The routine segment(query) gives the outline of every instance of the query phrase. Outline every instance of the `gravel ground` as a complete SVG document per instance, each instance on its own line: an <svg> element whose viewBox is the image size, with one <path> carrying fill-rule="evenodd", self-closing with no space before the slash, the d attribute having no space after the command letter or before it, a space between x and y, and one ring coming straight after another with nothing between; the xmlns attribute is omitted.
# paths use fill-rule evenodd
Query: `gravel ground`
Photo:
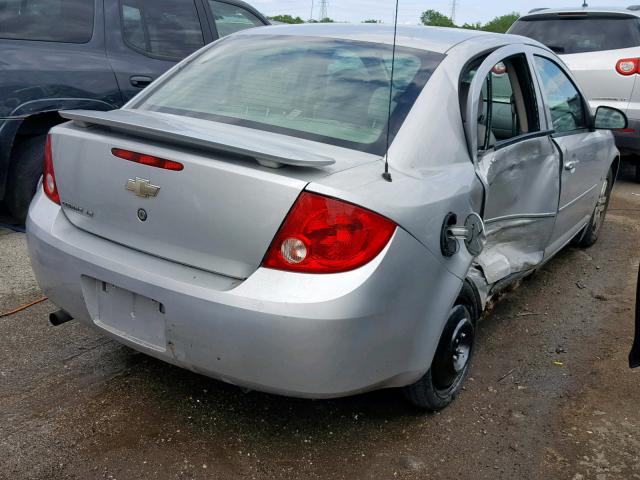
<svg viewBox="0 0 640 480"><path fill-rule="evenodd" d="M244 394L240 389L167 365L123 347L75 321L56 328L48 325L47 314L57 308L47 301L0 320L0 479L292 478L371 479L488 479L545 478L578 480L640 479L640 371L627 370L627 354L631 344L634 280L640 253L640 185L630 182L628 173L618 182L599 244L588 250L568 248L520 286L503 297L482 322L478 350L466 389L452 406L440 414L426 415L409 408L397 391L388 390L340 400L312 401L283 398L254 392ZM41 296L30 270L24 235L0 229L0 314Z"/></svg>

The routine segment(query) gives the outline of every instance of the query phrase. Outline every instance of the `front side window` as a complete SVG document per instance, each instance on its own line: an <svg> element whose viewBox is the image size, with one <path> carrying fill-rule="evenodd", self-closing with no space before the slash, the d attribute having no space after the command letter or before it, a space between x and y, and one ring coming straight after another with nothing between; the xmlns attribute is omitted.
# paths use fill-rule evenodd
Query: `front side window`
<svg viewBox="0 0 640 480"><path fill-rule="evenodd" d="M391 45L324 38L260 35L230 37L208 49L137 103L136 108L189 116L309 139L383 155L386 150L387 121L389 117L390 80L392 49ZM444 56L438 53L415 49L397 48L391 109L390 138L398 131L425 84Z"/></svg>
<svg viewBox="0 0 640 480"><path fill-rule="evenodd" d="M209 4L212 10L215 24L219 37L223 37L239 31L258 26L263 26L264 24L260 19L247 10L238 6L214 0L209 0Z"/></svg>
<svg viewBox="0 0 640 480"><path fill-rule="evenodd" d="M200 23L195 4L192 0L121 0L121 7L124 40L135 49L143 53L164 58L177 60L185 57L204 45L204 41Z"/></svg>
<svg viewBox="0 0 640 480"><path fill-rule="evenodd" d="M26 40L33 40L68 43L86 43L90 41L93 35L94 17L94 0L0 0L0 38Z"/></svg>
<svg viewBox="0 0 640 480"><path fill-rule="evenodd" d="M552 61L543 57L535 56L535 64L541 79L541 85L546 97L546 102L550 111L554 130L558 133L565 133L587 128L588 125L584 102L576 87L562 69Z"/></svg>

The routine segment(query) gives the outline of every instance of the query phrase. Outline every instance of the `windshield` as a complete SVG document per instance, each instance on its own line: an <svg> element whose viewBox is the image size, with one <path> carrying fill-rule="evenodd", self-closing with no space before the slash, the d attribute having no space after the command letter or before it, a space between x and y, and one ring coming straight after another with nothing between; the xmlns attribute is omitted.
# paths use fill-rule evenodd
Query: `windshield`
<svg viewBox="0 0 640 480"><path fill-rule="evenodd" d="M640 46L640 21L634 17L590 15L588 16L569 16L561 18L555 17L535 17L527 18L517 21L508 33L520 35L535 39L559 54L569 54L618 49Z"/></svg>
<svg viewBox="0 0 640 480"><path fill-rule="evenodd" d="M388 116L392 47L388 45L326 38L254 35L229 38L206 50L144 97L134 108L188 116L269 131L383 155L386 148L386 129ZM396 134L425 84L444 56L440 54L416 49L397 48L394 75L394 85L391 122L391 139Z"/></svg>

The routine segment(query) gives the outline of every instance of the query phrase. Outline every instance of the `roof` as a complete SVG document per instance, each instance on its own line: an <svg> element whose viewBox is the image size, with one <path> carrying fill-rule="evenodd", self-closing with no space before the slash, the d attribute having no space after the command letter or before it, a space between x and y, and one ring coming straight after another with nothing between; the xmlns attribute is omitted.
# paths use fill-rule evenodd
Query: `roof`
<svg viewBox="0 0 640 480"><path fill-rule="evenodd" d="M584 7L586 8L578 7L562 7L558 8L546 8L533 11L521 17L522 18L526 17L527 18L538 16L543 17L558 14L576 13L599 14L609 14L640 17L640 10L631 10L626 7Z"/></svg>
<svg viewBox="0 0 640 480"><path fill-rule="evenodd" d="M283 35L300 36L323 37L389 44L393 44L394 30L393 25L359 24L319 24L278 25L263 27L256 29L247 29L234 35ZM444 54L455 45L480 36L487 37L494 36L497 42L504 43L504 35L464 29L420 26L398 26L397 33L397 45L404 47L417 48ZM523 43L523 38L509 35L511 43Z"/></svg>

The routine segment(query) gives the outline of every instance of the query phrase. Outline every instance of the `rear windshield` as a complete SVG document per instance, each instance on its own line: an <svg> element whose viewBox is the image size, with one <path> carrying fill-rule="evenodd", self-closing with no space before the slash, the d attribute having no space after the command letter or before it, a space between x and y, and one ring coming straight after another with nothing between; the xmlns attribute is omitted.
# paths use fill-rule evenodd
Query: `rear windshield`
<svg viewBox="0 0 640 480"><path fill-rule="evenodd" d="M93 33L94 15L94 0L0 0L0 38L10 39L31 40L72 43L87 43L91 38Z"/></svg>
<svg viewBox="0 0 640 480"><path fill-rule="evenodd" d="M590 16L543 17L534 17L517 21L508 33L526 36L537 40L559 54L569 54L618 49L640 46L640 21L635 17Z"/></svg>
<svg viewBox="0 0 640 480"><path fill-rule="evenodd" d="M206 50L134 106L141 109L188 116L284 134L383 155L385 151L389 106L392 47L388 45L326 38L258 35L231 37ZM391 139L397 132L424 86L444 55L416 49L397 48L394 75L394 85L390 131Z"/></svg>

